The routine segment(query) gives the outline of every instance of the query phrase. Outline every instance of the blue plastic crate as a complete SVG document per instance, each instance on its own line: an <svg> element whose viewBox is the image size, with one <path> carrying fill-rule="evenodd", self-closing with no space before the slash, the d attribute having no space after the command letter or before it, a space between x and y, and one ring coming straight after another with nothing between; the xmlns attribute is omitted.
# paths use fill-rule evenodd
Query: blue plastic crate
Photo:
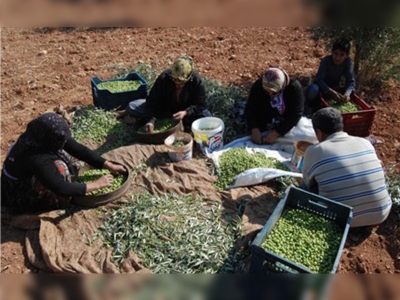
<svg viewBox="0 0 400 300"><path fill-rule="evenodd" d="M93 98L93 102L95 106L107 110L121 110L125 109L129 102L139 99L143 99L147 98L148 88L146 80L141 77L138 73L130 73L124 77L107 80L102 80L98 77L91 78L92 94ZM102 89L98 89L98 84L103 82L116 81L124 81L127 80L139 80L141 83L140 87L136 90L134 90L116 93L111 93L110 91Z"/></svg>
<svg viewBox="0 0 400 300"><path fill-rule="evenodd" d="M353 215L352 207L345 205L295 187L291 186L287 190L261 231L257 235L251 245L252 258L249 272L253 274L274 273L315 273L301 265L280 256L262 248L261 246L281 216L286 207L301 209L313 214L323 217L336 223L342 230L342 236L335 260L330 273L335 273L340 260L341 255Z"/></svg>

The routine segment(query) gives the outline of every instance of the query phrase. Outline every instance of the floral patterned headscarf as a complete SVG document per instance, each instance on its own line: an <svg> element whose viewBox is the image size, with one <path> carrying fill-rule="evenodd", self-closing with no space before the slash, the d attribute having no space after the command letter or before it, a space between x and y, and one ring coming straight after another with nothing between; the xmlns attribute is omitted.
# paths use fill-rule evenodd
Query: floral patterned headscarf
<svg viewBox="0 0 400 300"><path fill-rule="evenodd" d="M278 68L269 68L265 73L263 76L262 81L263 88L266 89L273 91L275 93L279 93L284 90L287 85L289 82L289 77L287 73L282 69Z"/></svg>
<svg viewBox="0 0 400 300"><path fill-rule="evenodd" d="M189 56L180 56L174 63L171 69L171 75L174 80L175 81L182 82L186 82L191 78L194 68L193 59Z"/></svg>
<svg viewBox="0 0 400 300"><path fill-rule="evenodd" d="M270 100L271 107L276 108L281 116L285 112L286 106L283 97L283 92L286 87L289 83L290 80L288 75L283 69L277 68L269 68L263 76L262 81L263 89L272 91L274 93Z"/></svg>

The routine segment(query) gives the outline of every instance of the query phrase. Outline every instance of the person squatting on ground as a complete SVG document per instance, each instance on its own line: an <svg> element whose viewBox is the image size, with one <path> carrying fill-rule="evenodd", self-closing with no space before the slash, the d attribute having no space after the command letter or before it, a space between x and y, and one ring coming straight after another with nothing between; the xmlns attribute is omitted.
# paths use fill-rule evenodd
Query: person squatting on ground
<svg viewBox="0 0 400 300"><path fill-rule="evenodd" d="M312 118L312 123L319 143L308 147L304 155L303 168L303 180L300 187L309 191L338 202L353 207L353 219L350 227L376 225L386 220L391 210L392 201L388 192L383 169L373 146L367 139L348 135L343 130L343 119L341 113L336 109L329 107L317 111Z"/></svg>
<svg viewBox="0 0 400 300"><path fill-rule="evenodd" d="M1 179L1 204L15 213L34 212L46 211L55 209L64 208L70 204L73 196L82 196L89 192L112 185L113 175L105 175L95 181L84 184L84 183L73 182L73 178L77 175L78 169L71 159L78 159L98 169L105 168L114 173L122 173L126 172L124 167L108 161L92 150L81 144L71 137L70 129L65 119L55 113L45 113L29 122L25 132L21 134L17 141L10 146L3 165Z"/></svg>
<svg viewBox="0 0 400 300"><path fill-rule="evenodd" d="M351 93L355 90L355 81L351 58L349 56L351 46L349 40L342 38L335 41L332 47L332 53L322 58L316 75L313 83L306 90L306 113L311 114L321 108L320 93L327 100L333 100L337 102L349 102ZM341 81L343 77L345 81L344 87L341 86Z"/></svg>
<svg viewBox="0 0 400 300"><path fill-rule="evenodd" d="M283 69L277 68L269 68L262 77L256 80L253 84L246 104L245 115L248 128L251 132L251 138L253 142L257 144L268 143L274 143L278 137L283 136L295 126L301 118L304 110L304 97L301 85L299 81L295 79L291 79ZM269 130L266 136L263 138L261 132Z"/></svg>
<svg viewBox="0 0 400 300"><path fill-rule="evenodd" d="M199 118L204 117L211 116L210 111L206 107L206 96L204 80L194 69L193 59L189 56L180 56L174 63L171 68L164 71L158 76L147 98L131 101L126 109L125 113L133 117L141 120L141 123L145 124L146 132L151 133L154 129L154 125L157 119L168 118L172 118L178 121L182 120L186 132L191 132L191 124Z"/></svg>

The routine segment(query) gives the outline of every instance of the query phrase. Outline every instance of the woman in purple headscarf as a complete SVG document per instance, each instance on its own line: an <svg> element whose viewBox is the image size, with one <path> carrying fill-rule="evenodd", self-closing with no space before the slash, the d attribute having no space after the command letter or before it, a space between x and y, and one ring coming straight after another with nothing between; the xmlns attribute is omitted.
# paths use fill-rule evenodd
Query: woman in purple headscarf
<svg viewBox="0 0 400 300"><path fill-rule="evenodd" d="M108 161L92 150L73 139L67 122L60 115L53 113L46 113L29 122L26 130L9 149L3 165L1 179L1 205L7 207L12 211L16 213L46 211L65 207L69 205L73 196L82 196L88 192L112 185L113 175L105 175L95 181L85 184L71 181L73 177L77 175L77 169L71 162L70 157L76 158L89 164L98 169L105 168L114 173L122 173L126 171L124 167Z"/></svg>
<svg viewBox="0 0 400 300"><path fill-rule="evenodd" d="M269 68L262 77L261 77L252 85L246 105L245 115L248 128L251 132L251 137L254 143L261 144L265 143L270 144L275 142L278 137L283 136L297 124L303 114L304 106L304 97L301 84L298 80L290 78L286 72L280 68ZM262 132L268 130L267 134L263 138Z"/></svg>

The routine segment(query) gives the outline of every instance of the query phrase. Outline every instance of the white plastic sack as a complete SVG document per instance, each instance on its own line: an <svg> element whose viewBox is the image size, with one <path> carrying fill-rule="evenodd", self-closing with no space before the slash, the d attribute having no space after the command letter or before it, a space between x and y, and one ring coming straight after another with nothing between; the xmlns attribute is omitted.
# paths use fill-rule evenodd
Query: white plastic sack
<svg viewBox="0 0 400 300"><path fill-rule="evenodd" d="M272 179L284 176L290 176L298 178L303 178L301 173L286 171L278 169L266 168L254 168L245 171L235 177L234 184L228 187L228 189L239 187L248 186L259 184L266 182Z"/></svg>
<svg viewBox="0 0 400 300"><path fill-rule="evenodd" d="M236 147L240 147L248 149L253 149L256 151L263 151L266 153L270 152L273 157L277 156L277 159L281 159L285 160L294 152L293 143L283 142L277 142L273 144L264 144L260 145L253 142L250 135L244 137L237 139L224 146L220 151L223 151L232 148ZM216 155L210 154L212 155L207 155L211 158ZM278 151L279 155L273 153Z"/></svg>
<svg viewBox="0 0 400 300"><path fill-rule="evenodd" d="M308 118L303 116L299 121L296 126L294 126L285 136L277 138L277 142L284 143L290 142L291 143L298 141L307 141L311 143L318 143L318 141L313 128L311 119Z"/></svg>
<svg viewBox="0 0 400 300"><path fill-rule="evenodd" d="M299 141L307 141L314 144L318 142L312 124L311 119L305 118L307 117L302 117L296 126L291 129L285 136L278 138L274 144L263 145L255 144L251 139L250 135L237 139L224 146L221 150L227 149L235 147L246 147L256 149L260 149L275 150L285 152L290 154L290 157L294 151L294 142ZM266 132L262 132L262 137L265 137L269 131L264 131ZM212 157L212 154L208 154L207 156Z"/></svg>
<svg viewBox="0 0 400 300"><path fill-rule="evenodd" d="M259 152L263 153L267 157L275 158L279 161L285 164L289 162L291 158L291 154L280 150L272 149L274 145L259 145L252 143L251 139L243 138L242 141L236 140L229 144L223 147L221 150L212 152L207 156L212 159L214 164L219 168L219 159L222 154L232 148L244 148L250 153L254 153Z"/></svg>
<svg viewBox="0 0 400 300"><path fill-rule="evenodd" d="M275 150L271 149L273 145L258 145L247 141L249 140L245 139L239 142L236 139L236 145L242 145L244 140L248 146L254 146L254 148L250 147L243 147L250 153L254 153L259 152L265 154L266 157L274 158L281 162L288 167L292 171L286 171L278 169L268 168L255 168L247 170L237 175L235 178L234 184L228 187L228 189L243 186L248 186L260 184L268 181L274 178L285 176L299 177L302 178L302 174L297 172L291 164L290 165L291 154L280 150ZM225 146L222 150L216 151L210 154L209 156L213 161L217 168L219 166L219 159L222 154L232 148L238 148L234 147L225 148Z"/></svg>
<svg viewBox="0 0 400 300"><path fill-rule="evenodd" d="M268 157L275 158L286 165L291 171L285 171L277 169L263 168L250 169L243 172L235 177L235 182L230 188L260 184L265 182L271 179L283 176L289 176L302 178L302 174L297 171L290 163L291 158L294 151L294 142L299 141L307 141L313 143L318 143L310 118L302 117L296 126L291 129L285 136L278 138L276 144L260 145L253 143L250 135L237 139L224 146L221 150L208 153L207 156L211 158L216 166L219 167L219 156L231 148L245 148L249 153L259 152L264 153ZM262 133L263 138L267 133L268 131Z"/></svg>

